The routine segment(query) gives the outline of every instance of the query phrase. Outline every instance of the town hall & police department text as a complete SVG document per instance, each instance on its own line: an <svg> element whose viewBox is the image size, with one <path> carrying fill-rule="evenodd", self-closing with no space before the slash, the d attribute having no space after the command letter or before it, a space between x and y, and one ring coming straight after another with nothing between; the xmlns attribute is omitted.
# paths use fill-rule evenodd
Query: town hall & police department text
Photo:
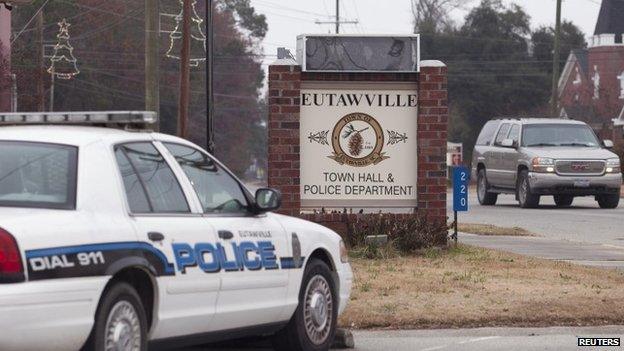
<svg viewBox="0 0 624 351"><path fill-rule="evenodd" d="M414 190L414 185L386 185L394 182L394 178L392 174L388 174L385 178L379 173L346 173L324 172L324 180L330 184L316 185L303 185L304 194L317 195L344 195L389 196L408 196L413 194ZM363 185L360 183L376 183L372 185ZM348 182L360 184L339 184Z"/></svg>

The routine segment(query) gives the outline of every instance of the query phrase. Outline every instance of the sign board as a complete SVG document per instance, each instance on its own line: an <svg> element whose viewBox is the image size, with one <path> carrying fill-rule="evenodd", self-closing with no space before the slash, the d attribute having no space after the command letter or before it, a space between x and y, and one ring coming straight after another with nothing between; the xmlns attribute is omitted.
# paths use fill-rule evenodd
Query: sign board
<svg viewBox="0 0 624 351"><path fill-rule="evenodd" d="M302 86L300 127L301 147L301 207L324 207L347 208L417 207L417 127L418 97L416 88L412 84L398 83L314 83Z"/></svg>
<svg viewBox="0 0 624 351"><path fill-rule="evenodd" d="M470 177L470 170L466 167L461 166L459 167L453 167L453 207L455 212L468 212L468 189Z"/></svg>
<svg viewBox="0 0 624 351"><path fill-rule="evenodd" d="M302 67L303 71L317 72L419 72L420 56L420 35L346 35L342 34L338 35L326 34L328 35L303 35L298 37L297 48L297 58Z"/></svg>
<svg viewBox="0 0 624 351"><path fill-rule="evenodd" d="M449 167L460 166L463 164L463 143L455 143L447 142L447 164Z"/></svg>

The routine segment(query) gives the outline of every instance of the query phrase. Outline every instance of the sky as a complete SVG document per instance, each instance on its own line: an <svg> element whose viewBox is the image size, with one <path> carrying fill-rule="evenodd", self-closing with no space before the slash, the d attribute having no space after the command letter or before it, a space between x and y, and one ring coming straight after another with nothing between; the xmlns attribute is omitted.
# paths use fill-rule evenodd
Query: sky
<svg viewBox="0 0 624 351"><path fill-rule="evenodd" d="M258 12L265 14L268 18L269 30L264 42L265 66L275 60L277 47L288 47L295 55L296 35L303 34L333 33L334 25L329 24L319 25L314 22L332 20L335 13L336 0L250 0ZM345 20L358 20L359 24L348 24L341 27L341 32L351 34L409 34L412 30L412 20L410 0L340 0L341 6L341 17ZM587 37L592 35L600 8L601 0L564 0L562 7L562 19L571 21L581 28ZM536 28L542 25L551 25L555 22L556 0L518 0L514 1L504 0L505 4L515 3L523 7L532 19L532 26ZM464 9L455 10L451 15L456 21L462 22L469 8L479 5L479 0L468 2Z"/></svg>

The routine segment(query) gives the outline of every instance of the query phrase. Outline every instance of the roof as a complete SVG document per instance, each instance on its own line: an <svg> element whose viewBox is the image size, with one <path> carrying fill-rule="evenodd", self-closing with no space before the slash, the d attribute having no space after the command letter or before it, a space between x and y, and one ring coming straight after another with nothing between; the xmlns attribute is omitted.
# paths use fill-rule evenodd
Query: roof
<svg viewBox="0 0 624 351"><path fill-rule="evenodd" d="M514 121L519 122L523 124L584 124L584 122L580 121L566 119L556 118L505 118L501 119L495 119L501 121Z"/></svg>
<svg viewBox="0 0 624 351"><path fill-rule="evenodd" d="M150 132L133 132L112 128L80 126L38 125L32 125L28 126L0 126L0 141L26 141L43 142L75 146L85 146L95 142L102 141L114 143L132 140L135 141L150 140L173 141L177 142L188 143L182 139L168 135Z"/></svg>
<svg viewBox="0 0 624 351"><path fill-rule="evenodd" d="M616 42L622 42L622 33L624 33L624 21L621 19L624 18L624 0L603 0L600 11L595 30L595 35L602 34L616 34Z"/></svg>
<svg viewBox="0 0 624 351"><path fill-rule="evenodd" d="M575 56L583 74L587 76L587 74L589 71L589 67L588 50L586 49L576 49L571 51L571 54Z"/></svg>

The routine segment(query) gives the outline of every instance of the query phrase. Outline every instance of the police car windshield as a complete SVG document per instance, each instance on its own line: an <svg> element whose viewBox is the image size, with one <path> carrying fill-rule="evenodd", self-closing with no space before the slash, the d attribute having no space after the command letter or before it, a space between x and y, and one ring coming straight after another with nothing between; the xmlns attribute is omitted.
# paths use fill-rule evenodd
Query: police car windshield
<svg viewBox="0 0 624 351"><path fill-rule="evenodd" d="M0 206L9 207L43 208L62 209L75 209L76 186L77 149L73 147L41 143L4 141L0 141Z"/></svg>
<svg viewBox="0 0 624 351"><path fill-rule="evenodd" d="M562 146L587 147L597 147L599 143L593 131L587 125L579 124L535 124L531 125L525 125L523 129L522 141L522 145L526 147L542 147L551 146L555 147Z"/></svg>

